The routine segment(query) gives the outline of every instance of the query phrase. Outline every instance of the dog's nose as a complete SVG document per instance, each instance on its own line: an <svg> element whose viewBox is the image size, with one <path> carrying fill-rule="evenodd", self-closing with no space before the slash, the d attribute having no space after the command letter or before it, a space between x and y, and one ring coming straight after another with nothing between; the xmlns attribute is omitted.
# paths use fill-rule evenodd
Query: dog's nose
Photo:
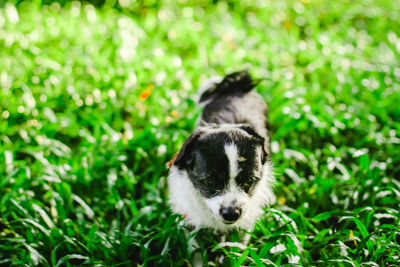
<svg viewBox="0 0 400 267"><path fill-rule="evenodd" d="M241 215L241 209L237 207L226 207L228 208L222 207L220 210L220 214L224 220L225 223L234 223Z"/></svg>

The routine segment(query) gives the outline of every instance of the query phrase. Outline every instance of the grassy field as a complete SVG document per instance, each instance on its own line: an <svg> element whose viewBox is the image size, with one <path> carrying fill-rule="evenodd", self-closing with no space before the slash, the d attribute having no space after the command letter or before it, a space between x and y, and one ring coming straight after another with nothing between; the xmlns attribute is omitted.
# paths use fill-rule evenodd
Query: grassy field
<svg viewBox="0 0 400 267"><path fill-rule="evenodd" d="M190 5L184 1L147 1L141 2L118 1L123 5L116 8L96 7L78 2L44 5L37 1L18 1L0 6L0 266L61 266L183 266L189 265L193 251L189 248L194 238L199 239L205 264L216 265L220 254L225 255L223 266L278 266L286 264L308 266L399 266L400 259L400 1L318 1L314 0L286 1L195 1ZM167 204L166 165L192 130L199 110L195 103L195 92L201 82L213 75L222 75L247 68L254 77L264 79L257 88L270 106L273 160L277 179L275 191L278 202L265 210L265 215L257 225L247 248L220 247L209 231L192 232L187 239L180 217L172 214Z"/></svg>

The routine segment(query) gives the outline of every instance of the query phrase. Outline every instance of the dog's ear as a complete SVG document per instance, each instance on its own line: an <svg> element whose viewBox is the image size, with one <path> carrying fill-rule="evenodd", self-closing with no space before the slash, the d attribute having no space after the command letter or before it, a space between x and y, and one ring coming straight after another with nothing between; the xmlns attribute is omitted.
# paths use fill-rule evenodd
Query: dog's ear
<svg viewBox="0 0 400 267"><path fill-rule="evenodd" d="M181 148L174 162L174 165L181 169L182 169L192 164L194 159L193 150L195 141L200 137L201 133L202 132L194 132L184 143Z"/></svg>
<svg viewBox="0 0 400 267"><path fill-rule="evenodd" d="M254 137L258 144L259 143L261 145L262 149L262 163L263 165L266 161L266 160L270 158L269 146L267 142L264 137L260 136L254 129L254 128L249 125L245 124L240 127L240 129L244 130L246 132L253 137Z"/></svg>

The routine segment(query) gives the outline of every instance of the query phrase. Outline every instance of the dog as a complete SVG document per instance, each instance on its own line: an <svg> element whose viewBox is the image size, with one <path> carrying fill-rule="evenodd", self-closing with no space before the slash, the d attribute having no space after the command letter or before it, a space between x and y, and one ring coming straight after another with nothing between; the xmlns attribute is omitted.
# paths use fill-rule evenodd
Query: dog
<svg viewBox="0 0 400 267"><path fill-rule="evenodd" d="M222 234L241 229L251 232L257 220L263 213L263 207L276 201L273 192L274 179L269 146L269 125L267 117L268 109L266 104L261 95L251 90L259 83L252 79L247 70L230 74L223 78L211 78L199 91L199 104L203 106L202 115L198 118L196 128L184 143L173 162L168 175L169 204L174 212L182 215L186 223L197 228L207 228Z"/></svg>

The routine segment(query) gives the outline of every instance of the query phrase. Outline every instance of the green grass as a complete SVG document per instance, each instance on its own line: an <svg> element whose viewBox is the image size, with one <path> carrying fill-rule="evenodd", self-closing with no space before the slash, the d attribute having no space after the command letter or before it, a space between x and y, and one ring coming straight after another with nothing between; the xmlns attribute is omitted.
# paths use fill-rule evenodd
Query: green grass
<svg viewBox="0 0 400 267"><path fill-rule="evenodd" d="M196 238L200 240L204 260L212 266L223 253L225 266L251 265L256 266L295 263L306 266L398 266L400 259L400 60L400 1L257 1L258 7L251 1L218 2L196 1L194 5L166 0L162 2L132 2L130 8L97 8L77 3L43 5L25 0L17 5L3 3L0 12L0 265L70 266L74 265L137 266L188 266L193 253L188 246ZM208 231L193 232L187 239L179 216L173 215L168 207L166 180L168 171L165 165L190 133L200 109L194 104L196 89L201 82L215 74L221 75L246 68L255 77L265 79L257 88L270 106L273 158L277 180L275 191L278 201L265 214L256 227L247 249L220 246Z"/></svg>

